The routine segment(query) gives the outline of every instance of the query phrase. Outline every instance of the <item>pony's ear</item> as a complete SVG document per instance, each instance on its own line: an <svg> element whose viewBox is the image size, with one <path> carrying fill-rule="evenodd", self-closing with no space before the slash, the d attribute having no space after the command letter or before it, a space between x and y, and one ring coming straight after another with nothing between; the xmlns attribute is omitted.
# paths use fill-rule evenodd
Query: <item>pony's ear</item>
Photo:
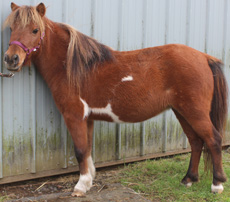
<svg viewBox="0 0 230 202"><path fill-rule="evenodd" d="M46 8L44 4L43 3L39 3L41 4L37 5L36 9L42 18L44 16L46 12Z"/></svg>
<svg viewBox="0 0 230 202"><path fill-rule="evenodd" d="M11 3L11 10L14 11L18 8L19 8L19 6L12 2Z"/></svg>

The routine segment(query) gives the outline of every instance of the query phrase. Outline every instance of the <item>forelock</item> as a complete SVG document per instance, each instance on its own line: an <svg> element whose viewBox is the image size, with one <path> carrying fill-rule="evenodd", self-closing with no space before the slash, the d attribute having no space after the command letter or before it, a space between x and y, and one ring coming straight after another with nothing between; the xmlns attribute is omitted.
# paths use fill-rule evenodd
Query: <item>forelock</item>
<svg viewBox="0 0 230 202"><path fill-rule="evenodd" d="M44 23L41 16L40 16L35 7L29 6L22 6L20 7L14 11L11 12L11 13L7 18L4 24L4 26L11 26L15 24L20 27L23 28L31 23L35 24L40 27L41 32L44 32L45 28Z"/></svg>

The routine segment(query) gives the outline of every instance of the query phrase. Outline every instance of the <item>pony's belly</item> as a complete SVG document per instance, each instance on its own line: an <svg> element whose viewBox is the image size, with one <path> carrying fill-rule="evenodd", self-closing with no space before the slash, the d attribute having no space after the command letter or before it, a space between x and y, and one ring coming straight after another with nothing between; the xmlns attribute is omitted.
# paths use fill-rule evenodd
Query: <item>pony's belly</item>
<svg viewBox="0 0 230 202"><path fill-rule="evenodd" d="M129 112L122 112L118 113L119 118L124 122L131 123L141 122L149 119L161 113L164 110L151 111L147 111L143 110L142 112L133 111Z"/></svg>
<svg viewBox="0 0 230 202"><path fill-rule="evenodd" d="M119 123L132 123L141 122L151 118L157 115L166 109L167 109L168 105L166 101L166 96L153 96L153 93L146 93L141 96L136 93L136 97L132 96L117 96L112 99L107 101L107 103L100 107L93 106L93 103L88 104L85 100L81 99L84 106L84 114L83 119L88 116L90 119L107 121Z"/></svg>
<svg viewBox="0 0 230 202"><path fill-rule="evenodd" d="M160 99L155 99L152 97L147 97L147 96L142 100L137 98L133 100L125 100L118 102L114 102L112 106L113 113L122 121L124 122L128 122L132 123L141 122L151 118L159 114L168 108L168 104L162 104L165 103L163 97Z"/></svg>

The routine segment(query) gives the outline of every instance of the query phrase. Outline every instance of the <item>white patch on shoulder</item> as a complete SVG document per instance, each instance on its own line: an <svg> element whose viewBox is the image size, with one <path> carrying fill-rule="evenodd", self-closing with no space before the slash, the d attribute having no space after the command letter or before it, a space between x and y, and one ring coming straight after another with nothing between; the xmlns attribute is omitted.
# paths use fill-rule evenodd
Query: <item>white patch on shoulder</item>
<svg viewBox="0 0 230 202"><path fill-rule="evenodd" d="M84 107L83 120L90 114L90 109L87 103L81 98L80 97L81 102L82 102Z"/></svg>
<svg viewBox="0 0 230 202"><path fill-rule="evenodd" d="M132 76L129 76L122 78L121 82L122 80L122 82L127 81L132 81L133 79L133 77Z"/></svg>
<svg viewBox="0 0 230 202"><path fill-rule="evenodd" d="M86 193L86 191L90 190L90 189L92 186L92 180L93 180L90 172L88 170L88 173L83 175L80 174L80 177L78 182L74 188L74 191L78 191L78 190L84 193Z"/></svg>
<svg viewBox="0 0 230 202"><path fill-rule="evenodd" d="M212 184L211 187L211 191L214 193L222 193L224 189L223 185L222 184L216 185Z"/></svg>
<svg viewBox="0 0 230 202"><path fill-rule="evenodd" d="M113 113L110 102L105 108L91 108L92 113L97 114L105 114L110 116L114 122L118 123L122 123L124 121L121 121L117 115Z"/></svg>

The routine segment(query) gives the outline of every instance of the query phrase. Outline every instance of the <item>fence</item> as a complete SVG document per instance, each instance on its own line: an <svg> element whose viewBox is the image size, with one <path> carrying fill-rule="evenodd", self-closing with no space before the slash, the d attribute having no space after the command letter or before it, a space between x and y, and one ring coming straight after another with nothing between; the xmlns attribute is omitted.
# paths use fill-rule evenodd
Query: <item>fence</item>
<svg viewBox="0 0 230 202"><path fill-rule="evenodd" d="M117 50L131 50L171 43L183 43L221 59L225 64L224 69L229 85L230 81L230 2L226 0L169 0L67 0L44 0L45 5L48 6L47 15L52 21L64 22L72 25L82 32ZM77 170L75 158L73 152L73 145L62 118L55 106L50 91L34 67L24 67L23 71L16 74L13 79L1 79L0 86L0 133L0 184L14 181L70 172ZM190 149L186 138L172 111L168 111L143 123L129 124L116 124L104 122L96 122L94 132L93 157L98 167L176 153L186 152ZM0 61L3 66L2 56L7 48L10 35L9 30L7 29L0 33L1 43L1 55ZM1 14L0 19L1 25L10 12L10 2L1 0ZM15 3L19 5L37 5L41 0L16 0ZM224 144L230 144L230 112ZM3 67L2 72L7 70Z"/></svg>

